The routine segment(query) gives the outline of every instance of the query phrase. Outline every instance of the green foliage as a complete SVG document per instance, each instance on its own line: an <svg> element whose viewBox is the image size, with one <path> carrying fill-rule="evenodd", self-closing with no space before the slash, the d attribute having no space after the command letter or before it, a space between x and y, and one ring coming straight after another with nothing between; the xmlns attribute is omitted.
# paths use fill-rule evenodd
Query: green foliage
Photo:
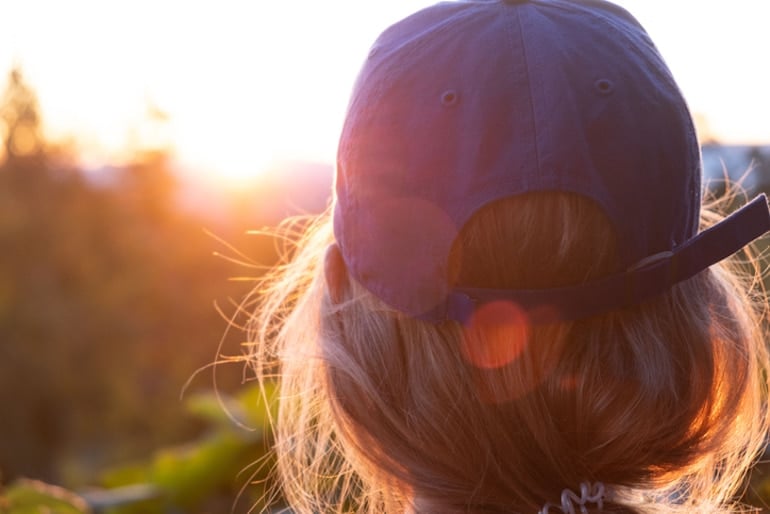
<svg viewBox="0 0 770 514"><path fill-rule="evenodd" d="M7 351L0 363L0 401L4 406L6 419L0 444L0 462L4 474L55 477L58 470L55 455L89 455L96 466L191 436L200 428L186 420L177 397L186 379L197 369L214 359L214 344L225 325L209 302L228 290L226 267L211 256L212 241L201 230L202 223L157 207L170 199L150 200L154 186L137 181L131 170L120 189L96 189L75 174L62 176L34 162L9 161L0 170L0 195L11 199L0 207L0 246L0 337ZM163 161L154 158L142 164L159 176L169 173Z"/></svg>
<svg viewBox="0 0 770 514"><path fill-rule="evenodd" d="M158 493L157 497L109 509L109 514L126 514L180 512L199 512L202 505L218 497L232 500L237 497L236 476L241 471L249 478L246 491L251 498L247 503L249 508L262 497L271 463L263 457L268 453L269 439L268 411L258 387L251 386L236 397L224 397L220 400L213 394L193 395L186 403L189 410L208 420L211 430L192 444L159 450L146 462L108 470L102 476L102 485L110 490L138 484L150 484ZM222 402L233 415L240 415L250 429L241 428L228 416Z"/></svg>
<svg viewBox="0 0 770 514"><path fill-rule="evenodd" d="M236 211L216 222L179 208L177 183L167 155L159 151L136 155L131 163L104 171L96 178L78 167L75 154L38 140L25 151L11 137L40 136L40 114L34 92L15 70L0 104L0 130L5 140L5 160L0 160L0 304L0 403L4 407L0 428L0 480L7 482L20 477L32 477L78 489L93 482L105 467L146 456L159 447L172 446L209 434L218 404L201 400L198 409L209 408L210 416L192 415L178 398L186 382L197 371L218 359L216 344L227 326L213 303L227 305L231 298L242 298L251 284L227 280L231 276L260 274L212 255L223 246L207 233L207 229L268 266L276 256L270 240L242 237L247 229L260 226L260 220L236 217ZM241 365L218 366L217 381L222 392L241 390ZM224 341L223 353L234 347L241 352L241 334L234 329ZM218 440L225 456L234 443L222 434ZM212 375L203 372L191 389L201 388Z"/></svg>
<svg viewBox="0 0 770 514"><path fill-rule="evenodd" d="M0 474L7 479L28 476L79 486L103 466L149 452L156 447L189 439L203 429L202 423L189 419L178 398L188 377L217 358L216 343L227 325L211 304L243 296L250 284L229 282L227 277L244 273L243 269L211 255L218 245L202 228L210 224L174 208L174 187L164 155L137 156L137 163L116 172L114 185L99 188L85 179L77 169L67 169L55 154L9 160L0 166L0 305L0 338L3 348L0 364L0 398L4 419L0 432ZM239 365L219 369L219 382L224 390L235 391L242 378ZM214 229L227 240L235 240L236 226ZM226 343L237 347L240 336L235 330ZM266 250L253 246L247 253L270 255Z"/></svg>
<svg viewBox="0 0 770 514"><path fill-rule="evenodd" d="M200 513L215 510L230 512L247 511L255 505L261 507L272 462L267 456L270 442L269 414L263 393L258 387L252 385L235 397L226 396L221 399L243 416L242 421L251 424L249 429L241 427L230 418L215 395L201 394L192 396L185 402L188 409L206 418L209 429L204 435L188 444L156 450L146 461L112 468L102 473L100 489L87 489L80 495L40 482L22 479L14 483L4 494L0 494L0 514L42 514L47 512L66 514L96 513L113 514L167 514ZM272 388L267 387L266 392L272 395Z"/></svg>
<svg viewBox="0 0 770 514"><path fill-rule="evenodd" d="M224 497L226 506L209 511L228 511L237 492L236 474L266 453L265 413L242 382L241 365L217 367L217 381L226 406L255 431L240 430L223 412L219 401L212 395L192 395L185 404L178 398L191 375L218 359L216 344L227 325L212 303L227 305L231 298L242 298L251 284L227 280L233 276L259 276L259 272L211 255L222 246L206 232L210 231L266 266L276 257L271 240L242 237L246 230L261 225L236 209L213 221L179 208L179 190L168 156L162 152L137 153L131 163L92 174L81 169L73 152L42 141L41 116L35 93L15 69L0 100L0 131L4 143L0 155L0 277L0 405L4 406L0 431L0 481L16 484L9 490L15 495L21 477L33 477L81 491L103 475L108 491L82 493L95 505L134 505L135 512L199 511L201 502ZM242 349L240 332L232 329L220 353ZM202 380L196 380L190 390L200 389ZM138 464L116 468L127 461ZM248 480L249 468L240 479Z"/></svg>
<svg viewBox="0 0 770 514"><path fill-rule="evenodd" d="M45 514L49 513L64 514L90 514L92 511L86 502L82 497L58 487L32 480L21 479L13 483L6 491L0 491L0 514Z"/></svg>

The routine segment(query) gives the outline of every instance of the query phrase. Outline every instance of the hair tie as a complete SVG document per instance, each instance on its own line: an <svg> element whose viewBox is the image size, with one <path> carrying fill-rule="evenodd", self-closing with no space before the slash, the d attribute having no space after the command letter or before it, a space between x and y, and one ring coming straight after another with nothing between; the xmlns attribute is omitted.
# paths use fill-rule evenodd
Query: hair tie
<svg viewBox="0 0 770 514"><path fill-rule="evenodd" d="M592 483L588 482L584 482L580 484L580 497L575 492L568 488L564 489L561 494L561 507L548 502L537 514L548 514L551 507L560 509L563 514L576 514L575 505L579 506L581 514L588 514L586 503L595 503L601 511L603 508L603 501L605 497L605 485L601 482Z"/></svg>

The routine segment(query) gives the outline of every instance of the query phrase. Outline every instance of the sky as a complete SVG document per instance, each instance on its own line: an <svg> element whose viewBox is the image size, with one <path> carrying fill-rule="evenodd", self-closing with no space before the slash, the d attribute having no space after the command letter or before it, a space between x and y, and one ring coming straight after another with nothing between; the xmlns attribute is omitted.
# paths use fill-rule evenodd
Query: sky
<svg viewBox="0 0 770 514"><path fill-rule="evenodd" d="M136 147L170 147L181 170L204 181L234 185L248 182L278 162L301 160L332 162L347 100L357 71L374 39L385 27L419 8L432 4L433 0L179 0L0 0L0 76L18 64L39 97L49 138L74 141L87 166L96 167L126 158ZM617 0L645 26L665 58L698 120L704 120L707 134L725 143L770 144L770 67L766 65L770 44L767 38L770 9L769 0Z"/></svg>

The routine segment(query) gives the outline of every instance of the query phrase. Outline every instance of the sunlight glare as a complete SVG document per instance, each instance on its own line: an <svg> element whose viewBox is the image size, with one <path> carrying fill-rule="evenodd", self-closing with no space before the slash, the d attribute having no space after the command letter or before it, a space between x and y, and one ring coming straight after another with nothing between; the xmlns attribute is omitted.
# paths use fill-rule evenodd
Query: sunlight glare
<svg viewBox="0 0 770 514"><path fill-rule="evenodd" d="M341 0L256 3L240 0L183 3L146 0L124 3L78 0L67 2L32 0L4 5L3 18L9 21L0 32L0 73L17 63L38 93L48 136L56 140L74 138L87 163L121 160L138 148L168 149L190 173L209 173L208 181L235 187L258 179L273 161L285 159L332 162L347 100L357 72L373 39L388 25L433 0L395 0L388 2ZM760 65L765 48L763 20L770 19L770 2L735 0L731 5L657 0L617 0L632 11L648 29L670 65L694 112L705 119L721 142L770 143L765 120L770 118L770 102L765 98L770 70Z"/></svg>

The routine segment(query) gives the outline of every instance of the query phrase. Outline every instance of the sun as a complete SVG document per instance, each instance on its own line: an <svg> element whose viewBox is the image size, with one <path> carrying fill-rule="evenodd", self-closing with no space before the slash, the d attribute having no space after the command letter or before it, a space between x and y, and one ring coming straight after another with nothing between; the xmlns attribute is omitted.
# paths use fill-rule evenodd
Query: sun
<svg viewBox="0 0 770 514"><path fill-rule="evenodd" d="M252 188L256 184L263 179L274 159L273 153L268 146L245 145L243 140L246 133L236 132L230 137L216 137L205 134L192 134L176 139L175 150L181 173L205 186L227 191L234 191Z"/></svg>
<svg viewBox="0 0 770 514"><path fill-rule="evenodd" d="M331 163L351 88L371 41L385 26L433 0L394 0L386 2L299 0L303 16L297 17L297 2L256 3L236 1L187 3L181 12L178 3L140 0L123 5L85 0L48 2L47 17L40 18L38 2L9 2L4 17L15 21L0 31L0 77L15 62L19 62L40 100L46 132L55 140L75 139L94 168L126 161L134 149L168 148L181 171L212 188L240 189L265 179L277 161L300 160ZM682 16L660 16L661 1L619 0L640 18L656 40L694 111L705 114L713 131L722 142L767 142L766 118L770 117L770 102L764 102L768 73L762 65L763 25L770 11L770 2L743 0L725 18L725 11L706 2L698 4L699 23L683 45L679 20L691 15L692 7L688 2L664 4ZM736 77L747 77L740 82L740 96L723 94L735 85ZM718 26L721 37L715 38L706 30ZM55 53L50 42L57 41Z"/></svg>

